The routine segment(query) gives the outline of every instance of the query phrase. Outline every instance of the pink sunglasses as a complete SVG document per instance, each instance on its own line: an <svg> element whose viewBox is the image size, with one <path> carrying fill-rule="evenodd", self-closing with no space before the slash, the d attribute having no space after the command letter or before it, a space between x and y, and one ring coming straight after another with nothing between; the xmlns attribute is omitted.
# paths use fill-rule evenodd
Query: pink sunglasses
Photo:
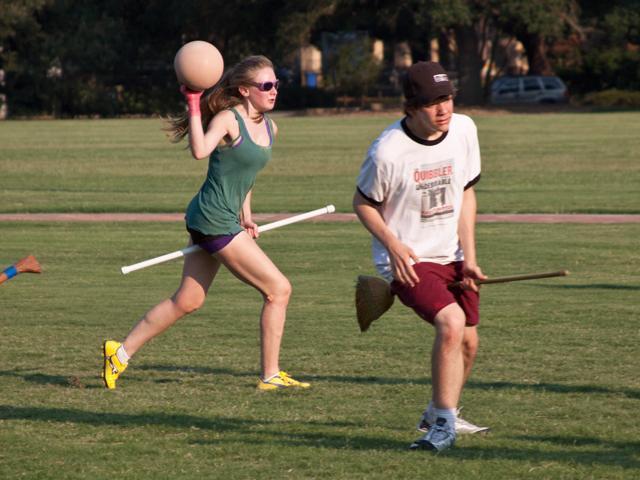
<svg viewBox="0 0 640 480"><path fill-rule="evenodd" d="M274 81L270 81L258 83L259 82L250 82L251 85L257 87L260 91L264 92L268 92L272 90L274 87L277 91L279 87L279 80L277 79Z"/></svg>

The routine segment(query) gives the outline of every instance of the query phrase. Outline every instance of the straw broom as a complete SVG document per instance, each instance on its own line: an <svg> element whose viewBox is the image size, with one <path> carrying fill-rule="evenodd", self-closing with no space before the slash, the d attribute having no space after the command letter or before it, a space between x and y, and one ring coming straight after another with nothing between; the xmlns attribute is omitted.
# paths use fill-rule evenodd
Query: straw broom
<svg viewBox="0 0 640 480"><path fill-rule="evenodd" d="M29 255L4 270L5 271L0 272L0 284L12 278L20 273L41 273L42 270L40 265L36 259L33 255Z"/></svg>
<svg viewBox="0 0 640 480"><path fill-rule="evenodd" d="M357 319L361 332L368 330L372 322L381 317L392 305L394 301L394 296L390 289L390 284L382 278L377 277L360 275L357 279L356 285L355 300ZM481 280L474 280L477 285L488 284L507 283L517 281L564 276L569 275L569 271L565 270L550 272L536 273L497 277ZM449 284L449 288L462 288L462 282L454 282Z"/></svg>
<svg viewBox="0 0 640 480"><path fill-rule="evenodd" d="M382 278L370 276L361 275L357 277L355 299L357 319L361 332L367 331L371 323L384 314L392 305L394 301L394 297L390 289L390 284Z"/></svg>

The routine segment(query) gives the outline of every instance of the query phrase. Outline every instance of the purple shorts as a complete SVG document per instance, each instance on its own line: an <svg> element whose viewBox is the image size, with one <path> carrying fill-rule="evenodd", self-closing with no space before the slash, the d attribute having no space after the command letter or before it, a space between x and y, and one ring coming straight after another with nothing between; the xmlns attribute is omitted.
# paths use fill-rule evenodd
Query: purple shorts
<svg viewBox="0 0 640 480"><path fill-rule="evenodd" d="M191 229L187 227L187 229L190 234L193 244L196 244L211 254L216 253L230 243L237 234L219 235L206 235L196 230Z"/></svg>
<svg viewBox="0 0 640 480"><path fill-rule="evenodd" d="M411 308L422 318L432 324L438 312L452 303L457 303L464 311L467 326L474 326L479 324L479 293L459 288L447 288L450 283L462 280L462 262L454 262L446 265L442 265L428 262L422 262L414 265L414 269L421 281L413 287L402 284L394 279L391 284L391 291L398 296L402 303Z"/></svg>

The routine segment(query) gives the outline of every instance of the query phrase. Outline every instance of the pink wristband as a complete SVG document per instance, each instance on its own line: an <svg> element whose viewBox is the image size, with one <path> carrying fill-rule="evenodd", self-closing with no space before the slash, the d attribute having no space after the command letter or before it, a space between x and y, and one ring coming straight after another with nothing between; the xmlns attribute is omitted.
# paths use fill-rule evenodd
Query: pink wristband
<svg viewBox="0 0 640 480"><path fill-rule="evenodd" d="M189 116L201 116L200 105L200 99L202 95L203 91L194 91L189 89L185 85L181 85L180 91L185 97L188 106Z"/></svg>
<svg viewBox="0 0 640 480"><path fill-rule="evenodd" d="M200 106L200 96L193 95L189 95L188 97L187 95L187 102L189 114L189 116L199 116L201 115Z"/></svg>

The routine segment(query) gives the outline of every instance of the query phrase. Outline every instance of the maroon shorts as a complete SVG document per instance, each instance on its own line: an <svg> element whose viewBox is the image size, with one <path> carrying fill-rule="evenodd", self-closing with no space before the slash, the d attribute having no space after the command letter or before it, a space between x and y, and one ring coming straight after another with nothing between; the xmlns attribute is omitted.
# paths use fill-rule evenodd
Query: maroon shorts
<svg viewBox="0 0 640 480"><path fill-rule="evenodd" d="M456 303L461 307L465 314L467 326L476 326L479 322L479 293L459 288L448 288L449 283L462 280L462 262L454 262L446 265L442 265L428 262L422 262L414 265L414 269L420 280L414 287L402 284L395 279L391 284L391 291L398 296L402 303L411 308L422 318L428 322L433 324L435 317L440 310L452 303Z"/></svg>

